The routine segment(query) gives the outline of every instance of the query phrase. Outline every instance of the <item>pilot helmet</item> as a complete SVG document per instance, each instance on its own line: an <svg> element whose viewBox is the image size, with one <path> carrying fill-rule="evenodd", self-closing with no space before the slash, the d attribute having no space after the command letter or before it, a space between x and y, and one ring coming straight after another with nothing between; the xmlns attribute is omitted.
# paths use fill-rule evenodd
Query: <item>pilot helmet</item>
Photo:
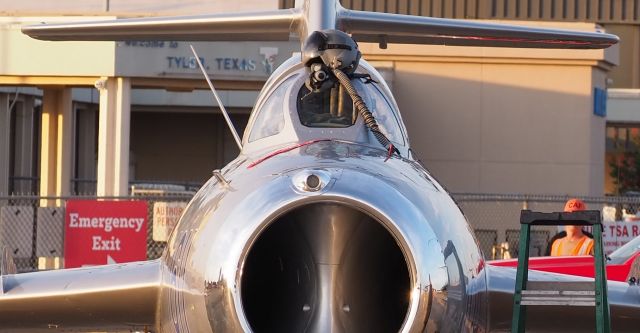
<svg viewBox="0 0 640 333"><path fill-rule="evenodd" d="M308 67L315 63L321 62L332 69L339 69L348 74L353 73L357 67L361 54L358 49L357 43L347 34L341 31L335 30L322 30L311 33L305 41L302 50L302 62Z"/></svg>

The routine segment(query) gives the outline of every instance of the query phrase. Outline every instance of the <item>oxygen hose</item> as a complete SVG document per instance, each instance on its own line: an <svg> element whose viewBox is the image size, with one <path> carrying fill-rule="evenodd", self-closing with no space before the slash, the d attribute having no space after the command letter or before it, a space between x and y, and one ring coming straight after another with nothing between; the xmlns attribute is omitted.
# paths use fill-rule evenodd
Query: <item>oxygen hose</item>
<svg viewBox="0 0 640 333"><path fill-rule="evenodd" d="M340 83L347 91L353 101L354 105L359 113L363 118L365 124L373 134L379 143L385 147L388 151L387 159L394 153L400 154L398 150L380 130L378 125L373 115L369 110L365 103L359 95L346 74L338 68L332 69L333 73Z"/></svg>

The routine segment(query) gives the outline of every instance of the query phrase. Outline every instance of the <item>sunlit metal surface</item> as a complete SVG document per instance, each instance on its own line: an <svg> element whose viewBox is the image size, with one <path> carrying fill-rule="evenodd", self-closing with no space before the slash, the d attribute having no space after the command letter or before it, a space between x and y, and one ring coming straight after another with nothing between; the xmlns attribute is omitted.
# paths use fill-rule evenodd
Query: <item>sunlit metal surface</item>
<svg viewBox="0 0 640 333"><path fill-rule="evenodd" d="M377 13L349 10L342 10L340 16L341 28L350 33L357 40L362 42L420 44L472 46L536 48L598 49L608 47L620 41L617 36L604 33L584 32L556 29L537 28L521 26L510 26L471 21L381 13Z"/></svg>
<svg viewBox="0 0 640 333"><path fill-rule="evenodd" d="M292 183L296 189L298 189L301 193L308 192L315 192L323 190L327 185L329 185L332 179L332 171L323 170L319 169L313 169L311 170L304 170L298 173L292 177ZM341 171L339 170L334 170L333 173Z"/></svg>
<svg viewBox="0 0 640 333"><path fill-rule="evenodd" d="M403 254L393 238L384 227L360 211L337 202L324 202L305 205L290 211L276 220L260 236L250 251L244 266L241 287L244 309L252 329L257 332L391 332L398 331L406 315L409 301L409 274Z"/></svg>
<svg viewBox="0 0 640 333"><path fill-rule="evenodd" d="M298 31L297 31L300 41L302 42L313 32L328 29L336 29L338 23L337 20L337 14L342 8L337 0L328 0L318 1L313 0L309 1L304 1L300 8L303 13L302 20L298 26Z"/></svg>
<svg viewBox="0 0 640 333"><path fill-rule="evenodd" d="M386 128L397 143L398 154L388 155L358 117L352 127L305 127L298 118L297 97L307 74L297 54L278 68L264 86L249 121L240 156L213 176L192 199L172 234L161 260L145 263L1 276L4 294L0 295L0 331L71 330L150 330L156 332L485 332L508 329L515 271L486 267L480 249L462 212L448 194L411 155L406 130L394 99L382 76L363 60L357 72L370 75L377 84L353 80L355 88L380 116L398 124ZM314 29L343 28L362 41L522 47L603 48L618 41L616 37L607 34L539 29L345 10L336 0L306 0L300 8L272 12L122 20L24 27L23 31L33 37L52 40L287 40L292 32L304 37ZM639 328L638 287L613 283L610 288L614 330L624 331ZM283 116L274 127L251 138L250 134L261 111L273 110L265 106L276 91ZM568 330L560 319L578 315L563 308L560 315L544 317L536 309L529 313L536 331Z"/></svg>
<svg viewBox="0 0 640 333"><path fill-rule="evenodd" d="M31 37L46 40L186 40L219 41L279 41L288 40L294 32L302 42L313 31L327 29L339 29L352 34L355 40L363 42L421 44L504 47L562 48L579 49L606 48L618 42L617 36L603 33L537 28L405 15L348 10L343 8L337 0L307 0L298 8L254 13L164 17L155 17L60 24L45 24L23 27L22 31Z"/></svg>
<svg viewBox="0 0 640 333"><path fill-rule="evenodd" d="M395 158L383 163L385 150L340 142L324 141L276 156L251 169L247 169L248 160L223 171L233 190L226 191L210 183L197 197L183 219L188 219L192 213L205 214L199 225L181 225L176 232L176 239L195 230L193 252L185 262L193 262L192 270L186 270L185 281L196 281L203 275L207 304L218 311L208 311L211 326L226 330L291 331L307 326L311 331L418 331L426 326L428 309L435 308L446 313L448 286L458 293L458 300L475 305L469 308L485 311L481 294L468 297L459 281L474 281L478 285L484 285L484 276L477 271L482 258L461 213L449 197L416 162ZM299 189L292 185L292 179L303 173L321 173L329 174L331 179L323 190L300 195ZM432 323L432 327L482 327L481 316L464 314L467 307L461 304L450 312L463 311L457 323L441 318ZM449 284L446 260L455 263L451 269L457 277L455 287ZM168 253L168 263L177 248L172 241ZM187 313L187 323L194 321L198 311ZM195 290L199 287L197 282L184 288ZM439 299L439 304L431 304L431 298ZM445 257L443 246L452 252ZM291 168L291 160L296 160L296 167ZM277 290L278 300L271 294ZM292 326L272 326L284 323ZM439 239L448 239L442 245Z"/></svg>
<svg viewBox="0 0 640 333"><path fill-rule="evenodd" d="M0 331L13 332L21 327L30 332L37 329L80 330L110 329L115 330L150 327L154 325L157 314L158 298L161 285L161 260L154 261L87 268L18 274L2 276L2 282L5 294L0 297Z"/></svg>
<svg viewBox="0 0 640 333"><path fill-rule="evenodd" d="M485 265L477 243L461 211L447 193L417 161L396 155L385 162L387 152L369 141L349 141L349 128L332 131L334 138L314 141L276 154L270 154L289 144L291 138L284 136L277 140L266 138L247 144L238 158L217 173L193 198L172 235L163 258L155 262L74 270L3 276L5 295L0 297L0 321L4 331L14 331L13 327L40 328L52 326L52 330L100 328L139 329L142 324L157 332L354 332L489 332L509 329L515 271L501 270ZM638 287L612 283L609 294L614 330L631 331L638 327ZM564 323L539 319L589 315L578 311L562 309L559 315L548 315L539 308L529 312L534 329L542 331L565 330ZM300 68L293 57L281 71L282 77L271 81L263 94L267 94ZM363 60L361 69L376 78L380 75ZM282 131L299 131L290 119ZM397 112L393 98L389 95L392 111ZM386 86L380 85L381 92L389 94ZM265 155L273 155L258 163Z"/></svg>
<svg viewBox="0 0 640 333"><path fill-rule="evenodd" d="M222 14L167 17L140 18L69 23L34 25L21 28L24 33L36 39L59 41L74 40L102 41L119 40L171 40L194 41L244 41L248 40L259 41L289 41L290 32L300 18L299 11L294 9L287 9L267 12Z"/></svg>

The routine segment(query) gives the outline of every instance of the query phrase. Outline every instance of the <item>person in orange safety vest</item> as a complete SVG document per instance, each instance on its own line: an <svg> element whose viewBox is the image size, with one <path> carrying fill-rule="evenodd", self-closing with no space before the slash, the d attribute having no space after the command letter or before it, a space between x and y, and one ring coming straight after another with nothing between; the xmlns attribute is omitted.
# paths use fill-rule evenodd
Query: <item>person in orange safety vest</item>
<svg viewBox="0 0 640 333"><path fill-rule="evenodd" d="M555 240L552 244L551 249L551 256L565 256L588 255L593 255L593 251L594 241L584 233L581 226L566 225L565 228L566 236ZM586 210L586 205L581 199L571 199L565 204L564 211L566 212L570 212Z"/></svg>

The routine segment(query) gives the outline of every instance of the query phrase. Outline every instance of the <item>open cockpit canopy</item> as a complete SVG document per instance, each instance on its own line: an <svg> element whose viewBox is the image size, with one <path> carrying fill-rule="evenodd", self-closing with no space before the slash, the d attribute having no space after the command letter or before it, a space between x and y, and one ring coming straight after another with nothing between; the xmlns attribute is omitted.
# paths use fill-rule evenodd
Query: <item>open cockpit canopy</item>
<svg viewBox="0 0 640 333"><path fill-rule="evenodd" d="M311 92L304 83L308 75L303 65L298 62L287 61L283 66L291 66L290 70L283 69L281 78L269 82L259 97L245 134L245 149L254 150L269 146L308 141L316 139L332 139L348 141L381 147L367 129L355 108L351 97L338 82L332 88L319 92ZM378 122L381 132L385 134L394 145L407 149L406 131L402 123L397 106L381 76L373 67L362 61L357 73L366 74L364 78L354 78L352 82Z"/></svg>

